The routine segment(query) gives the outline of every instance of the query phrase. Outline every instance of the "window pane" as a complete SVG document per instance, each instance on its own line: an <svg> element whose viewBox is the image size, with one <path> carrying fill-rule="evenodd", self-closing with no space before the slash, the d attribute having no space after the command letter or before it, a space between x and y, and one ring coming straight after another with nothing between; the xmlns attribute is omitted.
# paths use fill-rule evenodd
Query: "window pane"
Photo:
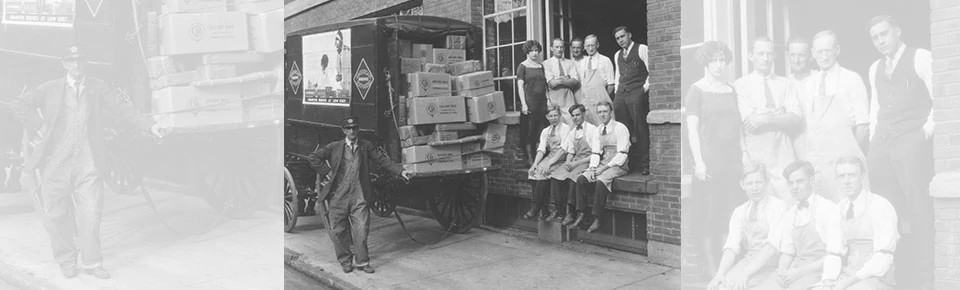
<svg viewBox="0 0 960 290"><path fill-rule="evenodd" d="M522 42L527 40L526 22L527 20L525 13L515 13L515 17L513 20L514 34L513 38L513 42Z"/></svg>
<svg viewBox="0 0 960 290"><path fill-rule="evenodd" d="M681 41L682 45L688 45L703 42L705 37L704 24L704 3L701 1L682 1L681 6L681 14L683 25L681 25Z"/></svg>
<svg viewBox="0 0 960 290"><path fill-rule="evenodd" d="M514 60L515 64L513 68L515 70L520 64L521 63L527 59L526 55L523 51L522 45L517 45L513 47L514 49Z"/></svg>
<svg viewBox="0 0 960 290"><path fill-rule="evenodd" d="M489 18L484 21L484 26L485 24L484 30L486 41L486 47L494 46L498 43L497 36L498 34L497 25L493 18Z"/></svg>
<svg viewBox="0 0 960 290"><path fill-rule="evenodd" d="M497 49L500 53L499 58L499 62L497 67L497 71L494 71L494 77L509 76L514 75L513 71L517 68L513 67L513 46L508 46Z"/></svg>
<svg viewBox="0 0 960 290"><path fill-rule="evenodd" d="M515 80L511 79L506 80L502 80L496 81L496 90L503 92L506 110L509 111L516 111L516 109L520 107L520 102L518 98L515 98L516 94L515 84Z"/></svg>
<svg viewBox="0 0 960 290"><path fill-rule="evenodd" d="M513 42L513 21L512 12L507 14L495 17L499 33L499 39L497 43L501 45L509 44Z"/></svg>
<svg viewBox="0 0 960 290"><path fill-rule="evenodd" d="M487 49L486 52L487 52L486 63L486 70L493 71L495 76L497 75L497 71L498 71L497 67L499 67L499 62L497 58L497 50L495 49Z"/></svg>

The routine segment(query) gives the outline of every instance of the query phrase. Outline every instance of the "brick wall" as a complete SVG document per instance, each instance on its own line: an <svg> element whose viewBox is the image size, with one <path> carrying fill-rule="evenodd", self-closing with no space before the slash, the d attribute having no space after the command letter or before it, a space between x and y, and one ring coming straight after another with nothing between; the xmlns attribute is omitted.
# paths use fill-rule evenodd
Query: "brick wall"
<svg viewBox="0 0 960 290"><path fill-rule="evenodd" d="M423 15L441 16L466 22L479 26L481 25L482 15L482 0L423 0Z"/></svg>
<svg viewBox="0 0 960 290"><path fill-rule="evenodd" d="M931 183L930 193L934 200L936 223L935 253L936 257L935 281L937 289L960 289L960 189L960 124L960 38L956 37L957 28L960 23L960 0L931 0L931 41L933 57L933 88L936 129L934 139L934 151L936 175Z"/></svg>
<svg viewBox="0 0 960 290"><path fill-rule="evenodd" d="M361 1L347 0L337 0L326 2L285 20L285 32L291 32L323 24L328 24L337 23L349 20L385 9L410 2L412 0L365 0Z"/></svg>

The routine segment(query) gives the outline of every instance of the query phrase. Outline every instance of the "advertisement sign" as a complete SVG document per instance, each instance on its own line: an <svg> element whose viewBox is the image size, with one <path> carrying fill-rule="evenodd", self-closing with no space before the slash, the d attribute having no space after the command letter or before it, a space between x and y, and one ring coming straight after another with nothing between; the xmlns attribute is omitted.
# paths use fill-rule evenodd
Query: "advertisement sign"
<svg viewBox="0 0 960 290"><path fill-rule="evenodd" d="M356 78L351 67L351 32L349 28L336 31L332 31L302 37L302 53L303 57L302 70L303 87L304 91L302 104L312 105L350 106L352 82Z"/></svg>
<svg viewBox="0 0 960 290"><path fill-rule="evenodd" d="M3 12L2 24L39 26L62 27L72 27L76 14L77 0L2 0ZM99 2L97 7L99 11Z"/></svg>

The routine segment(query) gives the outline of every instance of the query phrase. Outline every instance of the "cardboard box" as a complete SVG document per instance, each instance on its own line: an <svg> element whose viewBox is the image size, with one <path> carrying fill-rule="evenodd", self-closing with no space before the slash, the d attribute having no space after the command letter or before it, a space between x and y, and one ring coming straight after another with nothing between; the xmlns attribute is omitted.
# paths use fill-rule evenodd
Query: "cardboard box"
<svg viewBox="0 0 960 290"><path fill-rule="evenodd" d="M447 65L447 72L453 76L457 76L480 71L484 70L482 64L477 60L468 60L466 61L451 63Z"/></svg>
<svg viewBox="0 0 960 290"><path fill-rule="evenodd" d="M461 147L463 164L464 169L471 169L487 167L492 166L492 159L489 153L482 152L482 142L474 142L470 143L462 144Z"/></svg>
<svg viewBox="0 0 960 290"><path fill-rule="evenodd" d="M265 58L263 54L255 52L228 52L224 53L219 53L205 54L200 57L202 64L258 64L264 62Z"/></svg>
<svg viewBox="0 0 960 290"><path fill-rule="evenodd" d="M452 89L455 91L463 91L482 88L494 85L493 79L493 75L491 71L480 71L452 77Z"/></svg>
<svg viewBox="0 0 960 290"><path fill-rule="evenodd" d="M416 173L443 171L452 170L459 170L463 168L461 153L461 147L458 145L435 146L414 146L402 149L402 159L404 169Z"/></svg>
<svg viewBox="0 0 960 290"><path fill-rule="evenodd" d="M283 108L283 98L279 95L275 97L268 97L251 100L244 103L244 122L273 121L282 120L284 115Z"/></svg>
<svg viewBox="0 0 960 290"><path fill-rule="evenodd" d="M166 87L179 86L184 86L189 85L200 78L196 71L185 71L187 72L182 72L163 75L150 81L152 91L153 90L158 90Z"/></svg>
<svg viewBox="0 0 960 290"><path fill-rule="evenodd" d="M233 11L244 12L250 14L257 14L284 8L284 2L275 0L230 0L229 2L230 10Z"/></svg>
<svg viewBox="0 0 960 290"><path fill-rule="evenodd" d="M161 16L160 21L161 33L160 37L161 43L161 55L175 55L248 50L249 46L247 15L239 12L222 12L218 13L188 14L166 14Z"/></svg>
<svg viewBox="0 0 960 290"><path fill-rule="evenodd" d="M435 131L463 131L476 130L477 128L476 124L468 122L463 123L457 123L435 124Z"/></svg>
<svg viewBox="0 0 960 290"><path fill-rule="evenodd" d="M432 134L432 138L431 142L435 142L446 141L455 140L459 139L459 133L456 131L436 131Z"/></svg>
<svg viewBox="0 0 960 290"><path fill-rule="evenodd" d="M463 97L425 97L421 98L411 98L407 100L408 116L408 124L415 125L460 122L466 122L465 101Z"/></svg>
<svg viewBox="0 0 960 290"><path fill-rule="evenodd" d="M466 98L467 117L469 121L473 123L483 123L491 121L504 116L506 111L504 101L504 97L502 92L496 92L476 97Z"/></svg>
<svg viewBox="0 0 960 290"><path fill-rule="evenodd" d="M451 82L450 76L446 74L430 73L419 72L406 75L408 92L407 96L416 98L419 97L432 97L451 96L450 86Z"/></svg>
<svg viewBox="0 0 960 290"><path fill-rule="evenodd" d="M520 124L520 122L521 112L517 111L512 111L510 112L506 112L504 116L500 118L496 119L498 124L509 125L516 125Z"/></svg>
<svg viewBox="0 0 960 290"><path fill-rule="evenodd" d="M446 41L445 48L450 49L458 49L462 50L466 48L466 38L465 36L453 35L449 35L447 36L446 37Z"/></svg>
<svg viewBox="0 0 960 290"><path fill-rule="evenodd" d="M202 13L225 12L227 11L227 7L226 0L161 0L161 14L174 13Z"/></svg>
<svg viewBox="0 0 960 290"><path fill-rule="evenodd" d="M427 62L433 63L440 64L447 64L466 61L465 50L459 49L445 49L433 48Z"/></svg>
<svg viewBox="0 0 960 290"><path fill-rule="evenodd" d="M437 73L447 73L447 66L442 64L424 63L421 70L422 72Z"/></svg>
<svg viewBox="0 0 960 290"><path fill-rule="evenodd" d="M421 72L422 64L422 59L418 58L412 58L400 57L401 62L400 69L402 74L408 74L412 73Z"/></svg>
<svg viewBox="0 0 960 290"><path fill-rule="evenodd" d="M251 46L255 51L267 53L280 51L284 49L284 29L283 25L284 19L284 10L282 8L259 14L250 15L248 19L249 25L249 31ZM278 1L270 0L273 2L280 2Z"/></svg>
<svg viewBox="0 0 960 290"><path fill-rule="evenodd" d="M156 78L165 75L172 74L180 72L180 71L173 57L167 56L155 56L147 59L147 65L148 73L150 78Z"/></svg>
<svg viewBox="0 0 960 290"><path fill-rule="evenodd" d="M489 86L485 87L469 90L461 91L456 91L452 92L452 95L456 96L471 97L475 97L484 95L496 92L495 87L493 86Z"/></svg>
<svg viewBox="0 0 960 290"><path fill-rule="evenodd" d="M407 125L405 126L399 126L398 131L399 139L404 140L420 136L420 134L416 127L411 125Z"/></svg>
<svg viewBox="0 0 960 290"><path fill-rule="evenodd" d="M192 87L169 87L152 92L152 107L155 113L171 112L191 108L197 108L197 111L192 111L173 114L154 115L154 120L160 124L169 126L173 128L194 127L211 125L234 124L243 122L244 113L242 105L239 101L241 96L233 89L203 90Z"/></svg>
<svg viewBox="0 0 960 290"><path fill-rule="evenodd" d="M220 65L214 64L212 65L200 65L197 70L198 75L199 79L204 80L210 80L232 78L238 76L237 71L237 65Z"/></svg>
<svg viewBox="0 0 960 290"><path fill-rule="evenodd" d="M420 44L414 43L410 46L411 48L410 57L415 58L422 58L426 62L431 62L433 55L433 46L430 44Z"/></svg>
<svg viewBox="0 0 960 290"><path fill-rule="evenodd" d="M500 153L503 153L503 147L505 146L506 140L507 125L492 123L488 123L485 131L483 135L485 140L483 147L482 147L484 151Z"/></svg>
<svg viewBox="0 0 960 290"><path fill-rule="evenodd" d="M425 145L429 144L433 139L433 135L428 135L424 136L418 136L412 137L408 139L401 140L401 148L408 148L406 147Z"/></svg>

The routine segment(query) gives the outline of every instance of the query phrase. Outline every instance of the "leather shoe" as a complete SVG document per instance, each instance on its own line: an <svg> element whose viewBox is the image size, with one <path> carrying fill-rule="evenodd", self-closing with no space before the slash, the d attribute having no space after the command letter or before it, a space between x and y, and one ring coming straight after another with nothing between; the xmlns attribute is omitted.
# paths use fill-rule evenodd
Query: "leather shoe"
<svg viewBox="0 0 960 290"><path fill-rule="evenodd" d="M583 220L585 215L584 213L580 213L574 222L570 225L568 226L573 227L577 227L581 224Z"/></svg>
<svg viewBox="0 0 960 290"><path fill-rule="evenodd" d="M364 266L358 267L358 269L366 273L371 274L375 273L375 271L373 267L369 265Z"/></svg>
<svg viewBox="0 0 960 290"><path fill-rule="evenodd" d="M61 269L63 274L65 278L73 278L79 275L79 270L74 266L68 266L66 267L62 267Z"/></svg>
<svg viewBox="0 0 960 290"><path fill-rule="evenodd" d="M601 227L601 223L599 218L598 218L594 220L594 221L588 229L587 231L588 233L592 233L596 231Z"/></svg>
<svg viewBox="0 0 960 290"><path fill-rule="evenodd" d="M555 218L557 216L557 212L552 210L550 211L549 211L547 215L544 217L543 218L544 221L548 221L548 222Z"/></svg>
<svg viewBox="0 0 960 290"><path fill-rule="evenodd" d="M571 224L575 221L574 214L571 212L566 215L561 222L561 226L562 225L566 226Z"/></svg>
<svg viewBox="0 0 960 290"><path fill-rule="evenodd" d="M87 273L99 279L109 279L112 277L111 276L107 270L106 270L102 267L98 267L91 269L87 269L86 272Z"/></svg>
<svg viewBox="0 0 960 290"><path fill-rule="evenodd" d="M539 215L539 209L535 207L533 207L527 212L523 215L523 218L527 220L533 219L534 217Z"/></svg>
<svg viewBox="0 0 960 290"><path fill-rule="evenodd" d="M344 273L349 273L353 271L354 269L354 267L353 266L348 264L349 265L341 265L342 269Z"/></svg>

